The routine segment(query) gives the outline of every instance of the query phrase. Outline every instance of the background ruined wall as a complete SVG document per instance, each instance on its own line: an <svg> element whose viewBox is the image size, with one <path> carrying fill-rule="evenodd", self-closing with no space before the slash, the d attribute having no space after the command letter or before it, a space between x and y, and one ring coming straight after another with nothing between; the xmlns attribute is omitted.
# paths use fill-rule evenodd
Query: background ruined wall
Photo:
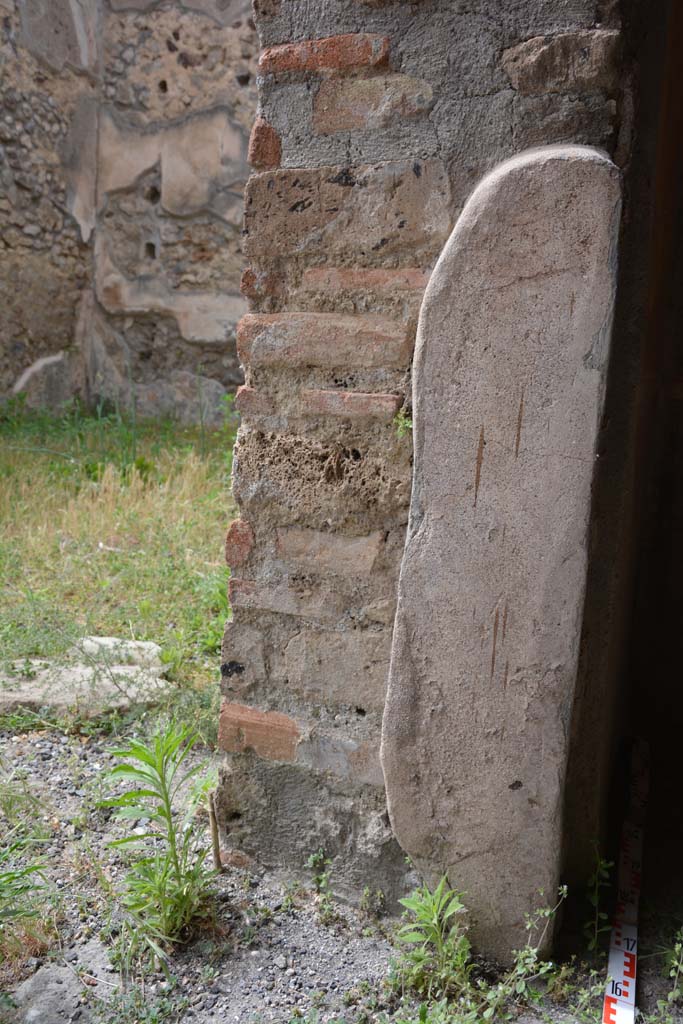
<svg viewBox="0 0 683 1024"><path fill-rule="evenodd" d="M182 418L218 422L222 415L222 396L242 379L235 352L234 326L247 305L238 290L242 267L241 232L248 135L254 114L257 44L249 0L162 2L155 0L93 0L79 4L3 0L2 196L0 202L0 238L4 247L0 284L7 296L0 322L3 341L0 392L7 392L38 357L69 353L60 363L40 364L26 382L30 401L56 401L78 392L91 403L135 404L139 415L177 414Z"/></svg>
<svg viewBox="0 0 683 1024"><path fill-rule="evenodd" d="M62 155L78 103L92 102L97 95L94 25L85 19L77 26L60 11L48 29L49 11L45 5L24 5L18 10L12 0L0 1L0 394L8 392L21 373L36 360L72 346L78 298L89 280L89 252L68 209L68 174Z"/></svg>
<svg viewBox="0 0 683 1024"><path fill-rule="evenodd" d="M223 814L228 844L280 866L297 869L319 845L332 858L335 886L357 896L366 884L395 895L404 883L406 867L386 816L379 741L398 573L410 498L411 438L397 429L396 412L410 412L410 363L419 303L431 269L472 187L495 163L527 147L564 141L597 145L623 165L630 147L630 95L623 71L617 5L585 0L558 3L359 0L255 0L260 43L259 113L250 144L255 172L246 189L245 249L249 262L242 285L251 307L238 332L238 346L247 377L237 399L242 418L235 459L235 493L242 515L226 539L234 616L225 636L220 744L228 754L222 780Z"/></svg>

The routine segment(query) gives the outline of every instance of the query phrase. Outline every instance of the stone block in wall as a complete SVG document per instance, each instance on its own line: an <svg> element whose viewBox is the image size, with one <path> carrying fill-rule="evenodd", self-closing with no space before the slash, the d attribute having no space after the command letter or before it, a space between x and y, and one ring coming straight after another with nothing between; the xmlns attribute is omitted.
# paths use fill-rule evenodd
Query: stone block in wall
<svg viewBox="0 0 683 1024"><path fill-rule="evenodd" d="M336 440L329 438L248 429L239 434L235 452L236 462L233 491L242 513L251 519L268 522L274 516L280 526L305 524L309 528L361 533L405 522L410 494L410 445L400 442L393 431L388 431L380 447L368 444L363 437Z"/></svg>
<svg viewBox="0 0 683 1024"><path fill-rule="evenodd" d="M331 71L349 71L382 66L387 63L389 54L389 39L383 35L363 33L352 33L317 39L309 39L265 48L258 63L262 74L274 74Z"/></svg>
<svg viewBox="0 0 683 1024"><path fill-rule="evenodd" d="M289 566L311 573L322 574L330 573L353 578L369 575L379 555L383 542L383 534L378 531L368 535L357 537L291 527L276 530L276 556Z"/></svg>
<svg viewBox="0 0 683 1024"><path fill-rule="evenodd" d="M359 787L370 786L382 790L383 780L378 748L373 735L375 727L363 714L353 713L353 724L339 716L333 721L322 720L299 721L291 715L275 711L264 711L252 706L224 699L220 709L218 744L220 749L231 754L242 753L249 750L260 759L273 762L296 763L318 774Z"/></svg>
<svg viewBox="0 0 683 1024"><path fill-rule="evenodd" d="M563 33L552 36L534 37L505 50L502 56L502 64L514 89L522 95L540 95L558 92L569 93L599 91L609 94L615 94L620 86L620 33L614 30L594 29L596 30Z"/></svg>
<svg viewBox="0 0 683 1024"><path fill-rule="evenodd" d="M262 631L242 623L231 621L226 625L221 654L221 691L227 695L241 692L250 688L256 683L266 678L266 669L264 655L264 644Z"/></svg>
<svg viewBox="0 0 683 1024"><path fill-rule="evenodd" d="M338 626L343 622L352 621L357 623L391 625L396 603L393 579L381 575L366 581L361 576L354 580L349 575L338 578L299 571L278 578L243 579L231 578L229 586L230 603L234 610L266 612L327 626Z"/></svg>
<svg viewBox="0 0 683 1024"><path fill-rule="evenodd" d="M231 578L229 586L229 594L231 606L236 609L248 609L275 612L281 614L305 618L315 622L334 624L340 620L346 610L344 599L332 583L312 584L305 580L292 579L275 582Z"/></svg>
<svg viewBox="0 0 683 1024"><path fill-rule="evenodd" d="M446 170L441 162L415 160L368 166L348 167L338 166L312 169L286 169L254 175L249 179L245 195L245 254L256 257L272 257L324 252L333 256L345 254L358 258L409 252L414 259L416 252L438 250L450 228L450 188Z"/></svg>
<svg viewBox="0 0 683 1024"><path fill-rule="evenodd" d="M616 135L618 110L616 100L597 94L578 96L563 95L558 93L538 96L516 96L514 102L515 138L521 146L530 147L553 143L575 142L593 145L609 150Z"/></svg>
<svg viewBox="0 0 683 1024"><path fill-rule="evenodd" d="M354 629L343 632L325 632L302 629L288 643L284 652L283 666L275 673L276 681L282 674L288 688L306 699L332 706L351 706L367 710L383 710L391 639L391 630L370 631Z"/></svg>
<svg viewBox="0 0 683 1024"><path fill-rule="evenodd" d="M239 357L244 366L264 367L273 366L314 366L346 369L360 367L408 367L414 343L414 328L411 324L376 315L348 316L320 313L283 313L279 314L248 314L239 322L237 330L237 344Z"/></svg>
<svg viewBox="0 0 683 1024"><path fill-rule="evenodd" d="M433 89L429 83L414 77L397 73L392 75L367 78L340 79L330 78L321 83L314 99L312 125L315 132L321 134L331 134L362 129L376 129L401 120L410 120L428 113L434 102Z"/></svg>
<svg viewBox="0 0 683 1024"><path fill-rule="evenodd" d="M302 393L300 401L301 415L317 417L336 417L355 421L376 420L382 422L390 422L397 414L403 402L403 397L391 394L368 394L357 392L334 390L305 389Z"/></svg>
<svg viewBox="0 0 683 1024"><path fill-rule="evenodd" d="M349 294L362 300L366 295L382 297L401 296L407 295L412 299L420 300L429 280L429 273L420 268L403 268L397 269L379 268L331 267L307 267L294 294L297 299L311 295L319 295L331 300L340 294Z"/></svg>
<svg viewBox="0 0 683 1024"><path fill-rule="evenodd" d="M430 112L438 95L431 84L416 76L397 74L366 78L335 76L314 83L299 79L285 83L268 76L260 86L260 105L264 118L271 124L281 140L281 166L290 168L365 165L409 159L427 160L442 157L438 134Z"/></svg>

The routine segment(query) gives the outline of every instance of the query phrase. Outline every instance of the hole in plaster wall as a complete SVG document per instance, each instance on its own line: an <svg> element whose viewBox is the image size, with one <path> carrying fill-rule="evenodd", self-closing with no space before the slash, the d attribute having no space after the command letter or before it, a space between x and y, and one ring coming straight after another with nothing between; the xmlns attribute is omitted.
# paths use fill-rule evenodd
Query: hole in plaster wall
<svg viewBox="0 0 683 1024"><path fill-rule="evenodd" d="M180 32L178 29L174 30L173 30L172 34L173 38L177 41L179 41L180 37Z"/></svg>
<svg viewBox="0 0 683 1024"><path fill-rule="evenodd" d="M248 72L241 72L236 75L236 80L240 86L244 86L248 85L251 79L251 74Z"/></svg>
<svg viewBox="0 0 683 1024"><path fill-rule="evenodd" d="M241 812L233 811L228 816L228 821L237 821L241 820L242 816Z"/></svg>
<svg viewBox="0 0 683 1024"><path fill-rule="evenodd" d="M161 194L159 188L153 185L147 190L146 197L150 203L154 203L158 202L160 198Z"/></svg>
<svg viewBox="0 0 683 1024"><path fill-rule="evenodd" d="M155 242L145 242L145 256L150 259L157 259L157 250Z"/></svg>
<svg viewBox="0 0 683 1024"><path fill-rule="evenodd" d="M164 94L168 92L168 85L166 79L159 80L158 87L159 91Z"/></svg>
<svg viewBox="0 0 683 1024"><path fill-rule="evenodd" d="M364 708L360 707L356 707L355 710L356 714L360 717L365 717L366 715L366 711Z"/></svg>
<svg viewBox="0 0 683 1024"><path fill-rule="evenodd" d="M172 53L176 53L178 48L172 40L167 40L166 43L167 49Z"/></svg>

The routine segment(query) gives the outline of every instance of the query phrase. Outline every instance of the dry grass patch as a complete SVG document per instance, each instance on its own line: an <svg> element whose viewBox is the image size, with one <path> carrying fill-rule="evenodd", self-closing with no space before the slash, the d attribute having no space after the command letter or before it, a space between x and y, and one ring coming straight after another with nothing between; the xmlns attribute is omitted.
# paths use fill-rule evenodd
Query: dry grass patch
<svg viewBox="0 0 683 1024"><path fill-rule="evenodd" d="M170 673L188 699L205 694L207 740L217 697L218 651L227 609L227 571L222 558L223 537L233 511L229 480L233 435L229 428L213 432L179 427L171 423L129 423L117 415L88 417L74 407L60 417L31 414L11 404L0 411L0 656L5 664L21 659L66 657L78 636L94 633L159 642Z"/></svg>

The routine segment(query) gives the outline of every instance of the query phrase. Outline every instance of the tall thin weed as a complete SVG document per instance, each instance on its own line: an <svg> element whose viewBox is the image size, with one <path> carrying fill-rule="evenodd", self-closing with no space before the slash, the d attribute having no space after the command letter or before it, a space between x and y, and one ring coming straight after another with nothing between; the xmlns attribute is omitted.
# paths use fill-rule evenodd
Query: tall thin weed
<svg viewBox="0 0 683 1024"><path fill-rule="evenodd" d="M133 784L133 788L105 802L105 806L112 807L123 821L146 820L149 830L140 834L135 832L112 842L112 846L121 847L133 844L143 847L144 852L134 860L126 876L122 903L128 914L126 959L129 966L149 952L164 964L169 946L187 937L193 925L209 914L209 898L213 873L205 864L208 848L196 823L195 812L198 804L213 783L211 778L197 782L204 765L188 766L187 761L197 738L188 727L171 722L165 730L156 732L148 743L132 739L127 746L113 752L120 761L111 771L111 781ZM181 794L189 787L192 792L184 794L185 810L182 814L175 812Z"/></svg>

